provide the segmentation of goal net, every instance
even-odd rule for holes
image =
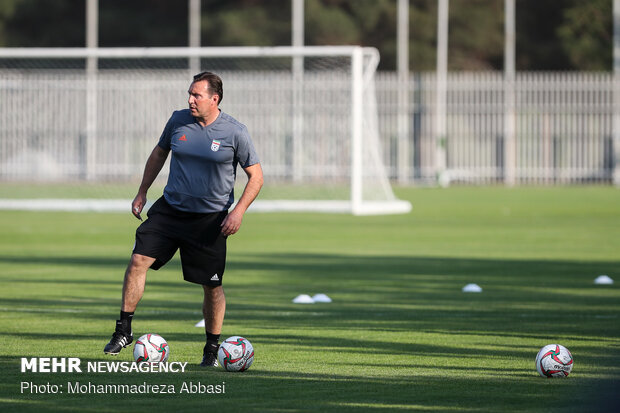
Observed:
[[[260,157],[265,177],[264,189],[251,209],[257,211],[293,211],[346,212],[358,215],[409,212],[411,205],[395,198],[382,161],[374,83],[374,76],[379,57],[375,48],[348,47],[197,48],[0,49],[0,208],[22,209],[128,211],[141,178],[145,162],[173,111],[187,107],[187,91],[193,75],[205,69],[220,74],[224,83],[224,94],[220,108],[247,126]],[[154,201],[162,192],[168,173],[167,164],[149,192],[149,200]],[[245,175],[239,168],[236,196],[243,190]]]

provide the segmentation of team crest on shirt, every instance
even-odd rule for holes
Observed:
[[[219,150],[221,143],[221,141],[219,140],[213,140],[211,145],[211,149],[212,151],[217,152]]]

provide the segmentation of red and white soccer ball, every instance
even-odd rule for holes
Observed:
[[[536,367],[539,374],[544,377],[565,377],[569,375],[573,367],[573,357],[569,350],[563,346],[558,344],[551,344],[543,347],[538,353],[536,357]]]
[[[254,358],[254,350],[250,341],[243,337],[239,336],[231,336],[224,341],[220,346],[218,352],[218,362],[226,371],[245,371],[252,365]]]
[[[165,362],[168,360],[170,353],[170,347],[164,338],[157,334],[150,333],[142,336],[135,342],[133,354],[135,361],[139,363],[143,362],[154,363]]]

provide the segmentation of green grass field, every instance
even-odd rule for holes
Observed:
[[[204,332],[193,325],[201,319],[201,288],[181,281],[178,257],[162,270],[149,273],[146,292],[134,320],[134,336],[156,331],[167,339],[172,349],[171,361],[189,361],[185,374],[20,373],[21,357],[80,357],[83,365],[90,361],[132,361],[129,348],[115,358],[105,358],[101,351],[111,335],[119,307],[122,278],[138,221],[128,214],[46,213],[7,211],[0,212],[0,315],[1,411],[115,412],[120,411],[222,411],[285,412],[308,411],[359,412],[427,411],[438,412],[567,412],[619,411],[620,374],[620,190],[608,187],[550,188],[495,188],[399,189],[399,196],[412,202],[414,211],[407,215],[372,217],[313,214],[247,214],[241,232],[229,239],[229,261],[224,281],[228,304],[223,336],[244,335],[253,342],[256,353],[254,365],[244,374],[199,368]],[[538,377],[533,360],[543,344],[561,343],[572,351],[575,362],[572,374],[564,380]],[[173,384],[177,394],[67,394],[67,382],[85,384]],[[63,394],[20,393],[21,382],[63,385]],[[225,385],[225,394],[179,394],[182,384]],[[301,294],[327,293],[333,300],[331,304],[294,305],[291,298]],[[461,293],[462,286],[475,282],[483,288],[482,294]],[[604,273],[616,280],[614,285],[594,285],[593,280]]]

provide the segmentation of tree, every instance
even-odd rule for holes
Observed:
[[[586,2],[576,2],[564,11],[562,23],[558,26],[557,33],[558,37],[562,43],[563,50],[572,66],[581,70],[610,70],[612,66],[613,29],[612,14],[612,3],[608,0],[590,0]]]
[[[284,1],[264,0],[208,1],[206,5],[203,0],[202,9],[202,32],[201,41],[203,46],[274,46],[291,44],[291,0]]]
[[[503,66],[504,40],[504,1],[498,0],[471,0],[467,1],[451,1],[449,47],[449,69],[456,70],[501,70]]]
[[[85,46],[85,1],[75,0],[60,1],[56,0],[1,0],[0,5],[0,38],[3,46],[38,47],[72,47]]]
[[[354,44],[377,47],[381,53],[380,70],[396,70],[396,38],[397,0],[306,0],[306,42],[313,45],[332,44]],[[503,1],[493,0],[478,0],[450,1],[449,64],[451,70],[501,69],[503,62]],[[410,13],[410,68],[417,71],[426,70],[434,70],[436,65],[437,19],[437,0],[411,0]]]
[[[103,47],[158,47],[175,46],[179,47],[186,46],[188,42],[188,11],[187,0],[181,1],[159,0],[100,0],[99,5],[99,45]]]
[[[517,47],[516,70],[610,70],[612,55],[612,0],[518,0],[516,6]],[[396,70],[396,42],[397,0],[305,0],[305,41],[307,45],[359,45],[376,47],[381,53],[380,70]],[[264,46],[287,45],[291,43],[291,0],[202,0],[202,28],[201,45],[206,46]],[[186,46],[188,39],[187,16],[187,0],[100,0],[99,44],[104,47],[131,46]],[[80,47],[85,45],[85,0],[0,0],[0,47]],[[449,20],[449,70],[501,70],[503,66],[504,28],[504,0],[451,0]],[[410,0],[410,68],[415,71],[436,70],[437,0]]]

